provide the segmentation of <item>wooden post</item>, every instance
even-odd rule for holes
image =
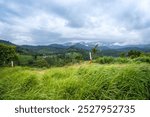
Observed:
[[[14,65],[13,61],[11,61],[11,67],[15,66]]]
[[[92,56],[90,51],[89,53],[90,59],[90,63],[92,63]]]

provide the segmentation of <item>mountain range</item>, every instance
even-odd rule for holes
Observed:
[[[146,52],[150,52],[150,44],[144,45],[126,45],[122,46],[113,44],[114,43],[108,43],[92,42],[87,43],[83,42],[77,43],[71,43],[57,44],[41,45],[34,46],[30,45],[17,45],[11,42],[3,40],[0,40],[0,43],[16,46],[18,52],[26,54],[34,54],[32,53],[41,54],[56,54],[63,53],[71,51],[76,51],[76,52],[80,51],[84,51],[88,52],[92,50],[96,45],[98,45],[97,50],[101,51],[102,55],[109,56],[120,56],[118,55],[122,52],[126,52],[130,50],[136,50]]]

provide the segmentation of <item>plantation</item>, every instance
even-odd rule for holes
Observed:
[[[126,100],[133,100],[133,99],[137,100],[150,99],[150,67],[149,63],[145,62],[144,63],[138,62],[130,62],[121,64],[117,63],[113,64],[112,63],[106,64],[102,64],[94,63],[90,64],[85,62],[86,63],[77,64],[69,66],[59,67],[55,67],[47,69],[43,68],[19,67],[9,68],[11,67],[0,67],[0,99],[9,99],[20,100],[27,99],[32,100],[39,99],[46,100],[44,99],[53,100],[62,99],[69,100],[73,99],[78,100],[86,100],[90,99],[95,100],[115,100],[113,99],[121,100],[125,99]],[[145,61],[145,59],[138,59],[132,61]],[[125,61],[124,59],[119,61]]]

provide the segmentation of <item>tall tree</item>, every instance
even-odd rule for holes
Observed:
[[[97,50],[98,44],[93,48],[92,49],[93,54],[96,54]]]
[[[98,50],[97,47],[98,49],[98,43],[97,46],[96,44],[94,48],[92,48],[93,58],[97,57],[96,56],[96,54]]]
[[[0,44],[0,65],[2,65],[10,63],[10,62],[13,63],[13,61],[17,59],[16,48],[15,46],[11,46],[3,44]]]

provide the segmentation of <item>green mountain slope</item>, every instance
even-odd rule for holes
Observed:
[[[37,54],[40,55],[48,55],[59,54],[63,54],[69,52],[78,52],[78,53],[87,55],[88,52],[91,51],[92,47],[95,47],[91,45],[89,46],[83,44],[77,43],[73,45],[54,44],[52,44],[44,46],[45,45],[39,46],[24,45],[18,46],[20,45],[16,45],[10,42],[2,40],[0,40],[0,43],[3,43],[9,45],[15,45],[17,48],[17,52],[24,54],[28,54],[33,55]],[[99,55],[108,56],[119,56],[121,52],[126,52],[130,50],[136,50],[146,52],[150,52],[150,45],[134,45],[132,46],[113,46],[109,47],[105,46],[100,46],[97,48],[101,51]]]

